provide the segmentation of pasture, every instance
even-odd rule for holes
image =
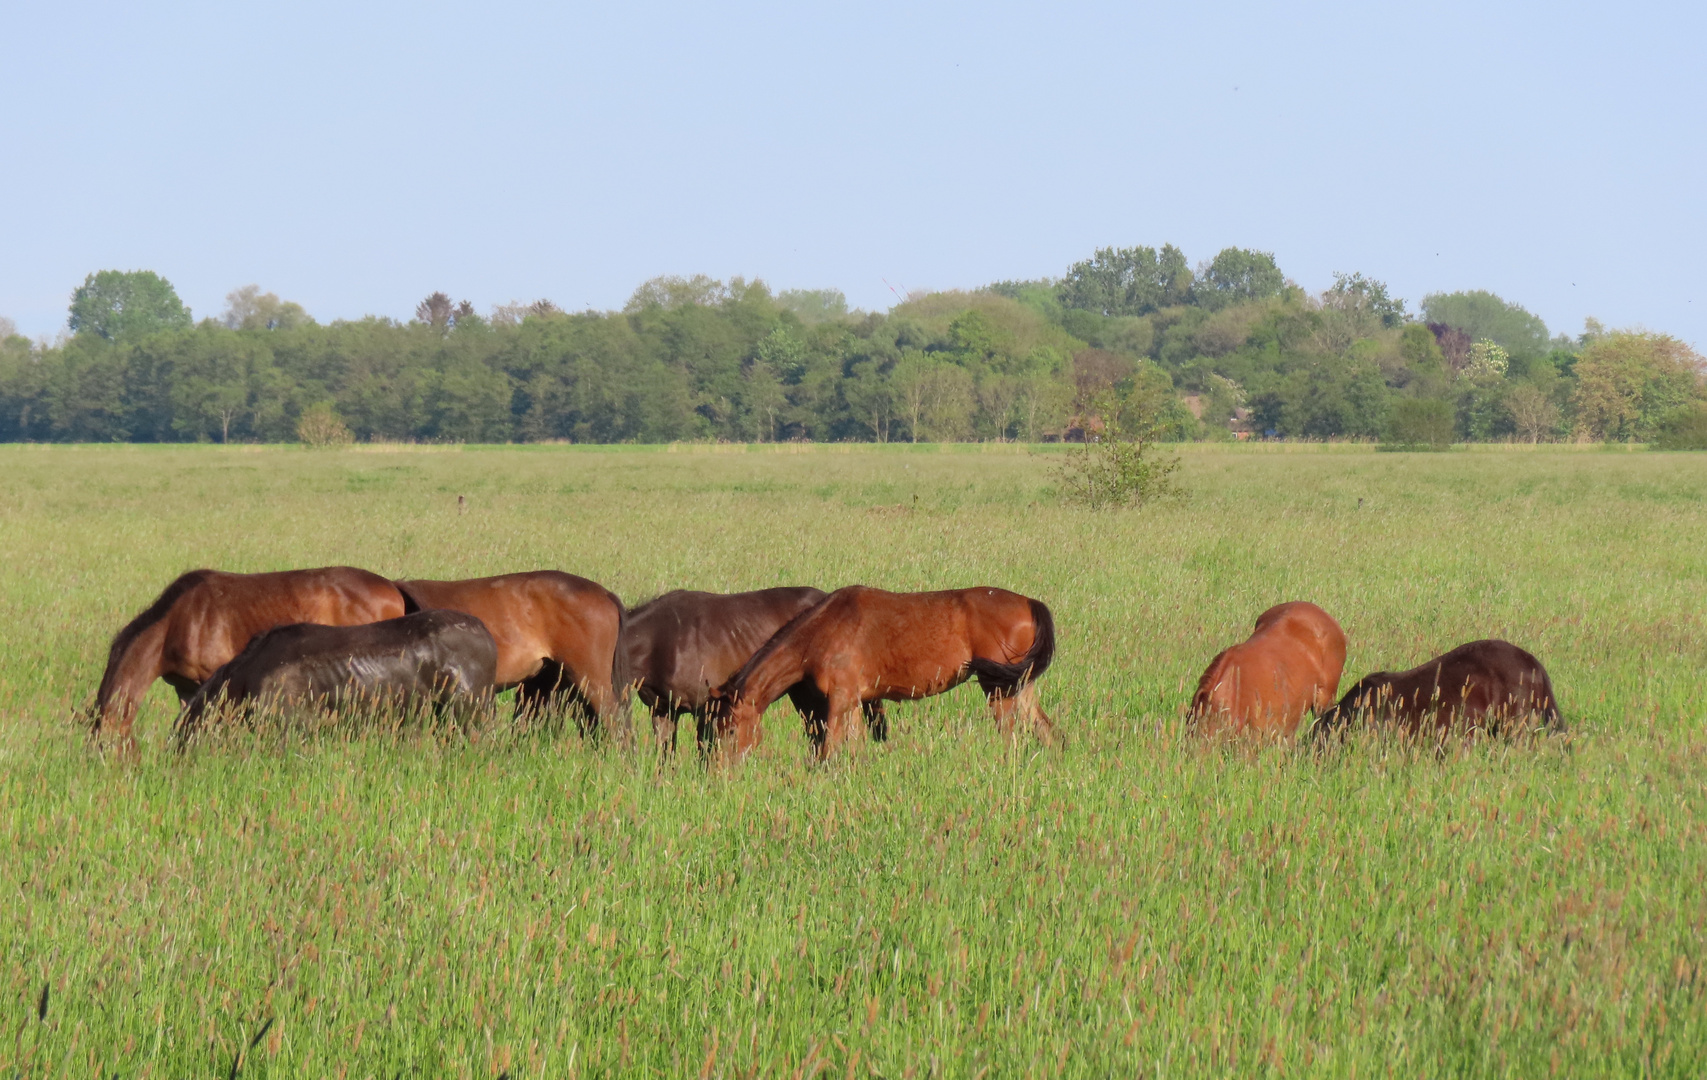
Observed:
[[[1707,457],[1555,448],[1388,455],[1357,447],[1187,447],[1184,501],[1104,516],[1060,507],[1049,497],[1049,457],[1020,448],[287,448],[0,446],[0,1072],[32,1076],[750,1076],[794,1077],[1700,1075],[1707,1036]],[[890,711],[891,739],[809,769],[800,725],[785,702],[767,713],[760,752],[731,773],[701,768],[686,737],[676,762],[501,722],[476,742],[419,731],[230,732],[175,759],[164,747],[176,700],[157,684],[137,723],[142,752],[133,762],[91,751],[72,714],[89,702],[112,633],[188,567],[262,570],[339,563],[396,576],[455,578],[550,566],[589,576],[634,603],[664,590],[866,583],[900,591],[996,583],[1050,603],[1061,643],[1039,696],[1071,743],[1064,753],[996,737],[975,686]],[[1407,667],[1473,637],[1508,637],[1548,664],[1570,739],[1479,743],[1438,755],[1364,737],[1330,752],[1199,744],[1179,718],[1202,667],[1273,602],[1310,598],[1336,616],[1350,640],[1344,687],[1370,669]]]

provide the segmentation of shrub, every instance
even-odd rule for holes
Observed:
[[[1097,396],[1095,406],[1104,426],[1100,433],[1088,436],[1082,447],[1071,450],[1055,472],[1065,500],[1097,510],[1133,507],[1179,492],[1170,477],[1180,465],[1177,456],[1160,454],[1155,448],[1171,418],[1164,399],[1140,391],[1123,398],[1111,391]]]
[[[1697,401],[1676,411],[1667,418],[1658,437],[1653,444],[1655,449],[1668,450],[1707,450],[1707,401]]]
[[[1451,402],[1434,398],[1409,398],[1398,401],[1393,408],[1385,442],[1394,449],[1443,449],[1452,442],[1454,431],[1454,410]]]
[[[342,446],[353,442],[353,435],[329,402],[322,402],[305,409],[298,421],[296,430],[299,439],[308,446],[318,448]]]

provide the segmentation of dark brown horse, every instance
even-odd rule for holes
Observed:
[[[583,722],[591,728],[603,720],[614,720],[619,738],[631,736],[631,725],[617,688],[626,684],[618,648],[625,617],[624,605],[614,593],[587,579],[557,571],[537,571],[455,581],[405,580],[395,584],[420,610],[449,609],[475,616],[487,626],[498,646],[496,683],[499,690],[517,687],[517,716],[530,716],[550,705],[559,694],[582,713]]]
[[[1488,639],[1467,643],[1412,669],[1400,672],[1376,672],[1362,678],[1311,728],[1311,735],[1336,733],[1355,722],[1391,725],[1410,735],[1434,733],[1442,736],[1455,727],[1482,729],[1495,734],[1504,724],[1538,718],[1547,730],[1561,732],[1564,728],[1547,672],[1535,656],[1507,641]]]
[[[470,711],[491,698],[498,654],[495,641],[479,619],[459,612],[435,610],[359,626],[296,624],[275,628],[255,637],[239,655],[216,671],[186,704],[176,724],[176,738],[181,748],[196,731],[208,709],[223,704],[231,708],[312,706],[400,708],[460,706]]]
[[[759,740],[763,710],[786,693],[804,716],[816,758],[823,760],[853,732],[862,704],[882,700],[913,700],[942,693],[975,676],[986,694],[991,712],[1003,733],[1012,733],[1016,717],[1022,713],[1045,743],[1057,742],[1052,725],[1036,700],[1034,682],[1048,668],[1055,646],[1053,619],[1044,603],[1004,590],[989,587],[902,595],[854,585],[837,591],[783,628],[711,697],[710,713],[719,737],[737,757],[746,754]]]
[[[1250,638],[1217,654],[1203,674],[1191,703],[1190,716],[1199,730],[1206,734],[1223,733],[1291,737],[1306,711],[1321,713],[1333,705],[1346,658],[1346,638],[1338,623],[1318,605],[1302,601],[1279,604],[1260,614]]]
[[[399,617],[411,609],[395,585],[375,574],[348,566],[317,569],[246,574],[200,569],[183,574],[114,637],[93,709],[92,727],[96,733],[107,727],[128,742],[139,702],[156,679],[165,679],[185,702],[213,672],[236,656],[255,636],[280,625],[305,622],[332,625],[354,625]]]
[[[782,627],[829,595],[812,587],[781,587],[733,594],[675,590],[629,610],[622,638],[624,664],[631,684],[651,712],[656,740],[666,753],[674,749],[678,718],[688,714],[696,718],[700,748],[709,751],[713,735],[705,710],[713,688],[725,683]],[[866,718],[873,737],[881,741],[887,734],[881,702],[868,702]]]

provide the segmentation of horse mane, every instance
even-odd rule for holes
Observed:
[[[738,696],[745,688],[746,682],[756,667],[779,648],[785,636],[822,608],[837,593],[830,593],[816,603],[804,609],[779,628],[775,632],[722,687],[731,696]]]
[[[185,572],[165,588],[151,605],[125,625],[115,636],[110,646],[107,665],[97,692],[97,709],[107,700],[116,671],[124,655],[140,635],[165,618],[186,593],[205,582],[215,571],[208,569],[199,569]]]

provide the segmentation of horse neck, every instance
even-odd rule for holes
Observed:
[[[804,659],[800,650],[791,640],[778,643],[761,657],[745,672],[736,695],[744,703],[750,704],[762,711],[805,676]]]
[[[122,724],[127,722],[151,684],[162,674],[163,647],[167,629],[167,619],[162,619],[138,633],[120,646],[115,643],[98,689],[95,705],[97,721],[103,721],[112,714]]]

